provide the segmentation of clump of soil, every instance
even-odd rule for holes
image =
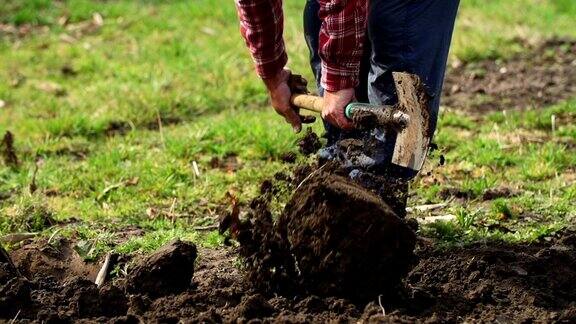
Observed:
[[[408,271],[414,259],[415,234],[405,222],[400,218],[375,194],[335,171],[329,167],[312,173],[302,181],[276,222],[268,209],[266,198],[261,196],[252,203],[252,211],[248,220],[239,226],[240,230],[237,236],[241,246],[240,253],[246,260],[250,282],[257,283],[258,288],[268,291],[279,291],[292,293],[303,292],[321,295],[336,295],[362,299],[372,297],[391,291]]]
[[[129,275],[127,287],[129,292],[149,294],[150,295],[159,296],[182,292],[190,287],[191,282],[194,271],[194,263],[197,256],[197,250],[194,244],[184,242],[177,240],[171,242],[167,245],[141,260],[133,269]]]
[[[447,73],[442,100],[443,105],[454,108],[465,109],[480,113],[492,110],[525,109],[543,107],[571,98],[576,94],[576,40],[552,39],[539,45],[530,47],[526,44],[527,50],[523,54],[503,61],[499,61],[491,59],[463,64],[452,69]]]
[[[9,167],[16,168],[19,166],[19,162],[14,145],[14,135],[10,131],[6,131],[1,142],[0,141],[0,146],[2,149],[2,155],[5,165]]]
[[[320,172],[317,176],[313,176],[296,192],[287,206],[279,221],[280,230],[287,231],[282,235],[289,243],[289,247],[299,269],[301,285],[308,290],[322,295],[367,296],[376,296],[393,288],[408,271],[413,257],[415,242],[415,234],[378,196],[342,176]]]
[[[215,156],[211,159],[209,163],[210,167],[216,169],[220,169],[227,172],[234,172],[241,168],[241,164],[236,153],[229,152],[225,154],[222,158]]]
[[[298,142],[299,150],[303,155],[308,156],[317,152],[322,146],[322,144],[317,134],[312,131],[311,128],[308,128],[305,135],[301,138],[300,138]]]

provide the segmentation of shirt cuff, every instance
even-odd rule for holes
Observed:
[[[288,59],[286,52],[282,50],[282,53],[276,58],[270,61],[264,63],[256,64],[256,70],[259,76],[263,79],[268,79],[277,76],[287,63]]]
[[[359,82],[359,67],[352,66],[352,67],[333,66],[322,62],[322,69],[321,86],[326,90],[330,92],[334,92],[345,89],[354,88],[358,86]]]

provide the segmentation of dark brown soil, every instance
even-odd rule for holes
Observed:
[[[145,294],[155,296],[162,296],[177,293],[184,291],[191,285],[194,269],[194,265],[197,255],[197,250],[195,245],[179,241],[174,241],[163,247],[149,256],[143,258],[131,271],[128,277],[127,291],[133,293]]]
[[[89,278],[68,268],[63,276],[55,277],[54,272],[40,267],[32,275],[25,260],[14,256],[22,254],[19,249],[11,253],[20,274],[0,254],[0,320],[18,319],[43,321],[84,320],[104,322],[176,322],[180,319],[195,322],[247,322],[255,318],[266,322],[277,321],[322,323],[327,321],[404,322],[558,322],[571,323],[576,321],[576,233],[563,233],[549,242],[519,245],[488,243],[440,251],[422,244],[417,251],[418,262],[400,286],[395,295],[372,298],[362,302],[331,296],[320,297],[314,294],[280,295],[262,293],[254,289],[237,265],[234,250],[200,249],[192,285],[182,287],[180,292],[160,297],[151,296],[140,292],[126,293],[126,285],[131,281],[121,277],[108,282],[101,288],[97,288]],[[34,250],[32,260],[43,254],[39,244],[32,249],[26,246],[21,249]],[[89,268],[98,269],[98,264],[86,264]],[[157,264],[149,263],[145,267],[154,268]]]
[[[488,60],[462,64],[453,68],[447,73],[442,100],[442,104],[448,107],[467,110],[479,113],[494,110],[527,109],[544,107],[576,96],[576,40],[552,39],[533,47],[525,44],[526,50],[523,54],[504,61]]]
[[[10,131],[6,131],[0,144],[1,151],[5,166],[16,168],[19,166],[19,162],[14,146],[14,135]]]
[[[400,218],[374,193],[360,186],[334,169],[335,165],[326,165],[302,179],[299,173],[295,174],[296,184],[292,188],[294,193],[278,220],[274,221],[268,206],[270,196],[265,193],[273,191],[274,184],[266,182],[269,189],[263,191],[263,195],[252,202],[248,219],[235,227],[239,231],[233,232],[240,244],[240,254],[245,260],[249,281],[256,283],[257,288],[267,292],[279,292],[291,294],[310,293],[326,296],[331,295],[360,299],[370,298],[379,294],[394,290],[394,287],[407,272],[413,260],[415,235],[411,228]]]
[[[307,128],[305,135],[299,139],[298,144],[299,148],[299,152],[306,156],[316,153],[320,149],[322,145],[319,138],[317,134],[312,131],[311,128]]]
[[[351,297],[372,297],[392,289],[407,272],[412,261],[415,242],[415,234],[378,196],[342,176],[320,172],[307,180],[295,193],[279,220],[280,237],[286,240],[299,272],[299,285],[307,291],[322,295],[341,295]]]

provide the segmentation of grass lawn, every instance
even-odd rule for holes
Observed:
[[[209,247],[221,244],[222,239],[216,232],[194,229],[214,223],[227,204],[226,191],[233,190],[244,203],[257,194],[260,181],[290,167],[279,158],[284,152],[295,151],[297,136],[269,109],[264,89],[252,70],[252,64],[239,34],[233,1],[198,0],[192,1],[96,1],[4,0],[0,7],[0,135],[8,130],[14,134],[19,167],[0,166],[0,235],[34,231],[46,236],[71,236],[89,244],[85,257],[92,258],[110,248],[127,253],[151,250],[177,236]],[[497,112],[480,116],[447,109],[443,110],[436,141],[440,149],[429,161],[430,176],[425,173],[415,181],[410,206],[444,202],[442,192],[456,187],[466,192],[468,198],[451,201],[442,212],[455,215],[457,220],[425,226],[421,233],[452,243],[499,239],[521,242],[539,239],[574,223],[576,215],[576,124],[576,99],[548,107],[506,114]],[[522,52],[524,44],[552,37],[576,37],[576,3],[572,0],[467,0],[462,3],[450,60],[466,62],[484,59],[503,59]],[[286,0],[286,33],[291,69],[312,79],[307,64],[307,51],[301,32],[301,12],[305,1]],[[513,197],[484,201],[481,196],[488,189],[502,187],[513,189]],[[210,166],[214,158],[223,159],[234,154],[238,167],[226,170]],[[122,232],[138,225],[146,234],[121,241]],[[44,221],[46,214],[67,225],[52,226]],[[445,155],[448,164],[437,168],[439,154]],[[559,117],[553,134],[551,115]],[[38,188],[31,194],[31,182]],[[319,122],[313,128],[321,132]]]

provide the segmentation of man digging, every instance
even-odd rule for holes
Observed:
[[[345,107],[352,102],[361,102],[379,105],[395,105],[398,100],[392,72],[405,72],[419,76],[429,97],[428,110],[426,114],[430,138],[435,130],[440,102],[440,97],[454,24],[460,0],[307,0],[304,11],[304,33],[310,53],[310,63],[318,85],[319,93],[323,97],[322,114],[326,131],[327,147],[320,152],[320,157],[328,159],[349,160],[342,152],[342,143],[352,140],[361,140],[364,146],[376,146],[367,157],[371,174],[384,175],[389,181],[381,195],[385,202],[401,217],[405,215],[407,182],[415,176],[420,167],[412,168],[399,165],[393,161],[396,136],[393,132],[380,132],[373,130],[358,130],[345,114]],[[283,39],[283,19],[282,0],[236,0],[242,34],[253,57],[257,72],[265,84],[276,112],[284,117],[296,133],[301,130],[304,119],[299,115],[298,108],[291,104],[292,91],[288,83],[291,73],[285,67],[288,60]],[[357,177],[360,182],[369,186],[370,181],[363,178],[362,168],[352,168],[351,177]]]

